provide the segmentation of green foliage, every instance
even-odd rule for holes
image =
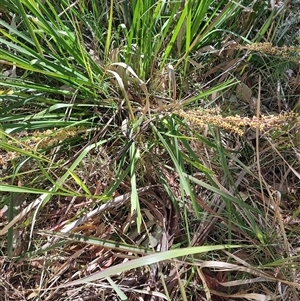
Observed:
[[[155,0],[107,1],[58,1],[4,0],[0,26],[0,165],[1,217],[6,220],[0,233],[3,238],[2,247],[13,262],[17,257],[26,260],[46,255],[41,283],[26,281],[26,289],[39,287],[46,290],[32,293],[28,299],[44,299],[48,288],[53,287],[51,266],[59,262],[54,255],[65,254],[76,259],[86,252],[95,260],[106,256],[105,249],[115,252],[109,269],[101,262],[104,272],[73,281],[69,285],[104,279],[123,301],[127,292],[118,276],[129,277],[128,271],[135,268],[136,278],[148,274],[154,279],[161,277],[153,294],[169,300],[193,299],[196,295],[205,294],[207,301],[226,284],[230,295],[231,278],[237,285],[249,280],[249,291],[256,292],[262,290],[251,275],[269,280],[268,291],[276,291],[275,280],[291,287],[300,287],[291,278],[291,270],[283,264],[292,258],[291,251],[298,233],[282,220],[281,197],[283,190],[289,199],[296,199],[299,179],[297,156],[299,117],[297,113],[281,113],[297,107],[294,96],[299,92],[299,76],[293,71],[299,64],[299,47],[295,46],[284,47],[284,35],[295,36],[284,19],[289,7],[269,7],[265,1],[159,1]],[[239,81],[251,91],[251,98],[240,97],[233,89]],[[174,291],[168,291],[171,280],[164,276],[177,274],[179,280]],[[263,272],[260,265],[264,268],[278,267],[282,272],[279,278],[273,277],[274,271]],[[138,255],[147,255],[125,263],[117,262],[118,256],[131,258]],[[289,216],[295,219],[300,209],[288,204]],[[59,271],[57,287],[62,288],[64,282]],[[90,274],[94,263],[84,261]],[[248,249],[241,246],[240,240],[253,247]],[[268,297],[262,293],[254,296],[260,300]],[[266,100],[275,96],[277,100],[267,104]],[[236,254],[231,254],[231,248],[240,248]],[[212,267],[219,270],[210,269],[216,280],[206,271]],[[227,115],[234,110],[238,115]],[[45,235],[53,238],[46,242]]]

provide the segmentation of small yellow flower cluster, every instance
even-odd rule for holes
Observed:
[[[237,49],[244,49],[257,52],[262,52],[267,54],[289,58],[292,56],[300,56],[300,47],[291,46],[287,46],[285,45],[282,47],[274,46],[270,43],[266,42],[267,43],[256,43],[245,45],[239,45],[238,44]]]
[[[33,132],[31,137],[25,141],[24,142],[28,150],[36,148],[41,149],[43,149],[61,142],[69,138],[71,138],[77,136],[78,134],[82,129],[82,128],[71,127],[66,129],[65,128],[61,129],[49,129],[45,131],[41,132],[37,131]]]
[[[295,113],[284,113],[276,116],[274,115],[268,115],[270,116],[263,115],[259,118],[255,117],[250,118],[248,117],[242,117],[238,115],[232,116],[223,117],[217,109],[205,109],[203,110],[193,110],[187,111],[179,110],[174,112],[179,116],[188,121],[195,126],[200,126],[200,128],[204,128],[208,124],[215,126],[227,131],[233,132],[241,136],[244,133],[243,128],[247,126],[253,129],[259,128],[260,131],[266,132],[270,130],[274,130],[279,128],[286,124],[290,120],[295,117]]]
[[[29,133],[26,133],[26,139],[20,139],[20,137],[12,137],[12,139],[8,140],[8,143],[15,146],[20,148],[20,149],[28,151],[32,151],[46,148],[57,144],[69,138],[77,136],[81,133],[86,133],[86,128],[78,127],[69,127],[71,128],[55,129],[50,129],[42,132],[38,131],[33,132],[30,136]],[[3,169],[7,169],[7,163],[12,160],[17,158],[20,154],[17,152],[13,152],[9,151],[4,153],[0,154],[0,165]]]
[[[5,154],[0,154],[0,166],[1,166],[3,170],[7,169],[7,163],[12,160],[18,157],[18,154],[16,152],[10,151],[12,152],[3,153]]]

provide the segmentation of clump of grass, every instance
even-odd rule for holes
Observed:
[[[266,3],[255,2],[249,9],[240,1],[110,1],[52,1],[36,2],[4,0],[5,20],[0,21],[0,42],[5,46],[0,49],[1,68],[0,85],[1,159],[4,167],[0,176],[2,230],[1,251],[9,260],[0,283],[5,289],[7,299],[32,300],[70,300],[71,290],[63,288],[77,285],[86,289],[73,291],[72,298],[107,299],[111,298],[185,300],[201,297],[211,300],[226,298],[278,298],[278,285],[285,284],[284,299],[300,288],[292,273],[298,265],[296,256],[298,228],[291,223],[285,223],[283,217],[295,220],[300,211],[288,205],[284,208],[281,193],[285,192],[288,199],[297,198],[297,142],[294,133],[298,134],[299,120],[297,113],[273,112],[255,117],[246,117],[248,108],[242,109],[234,116],[226,116],[216,108],[221,96],[231,93],[231,89],[252,67],[251,76],[263,72],[262,84],[268,85],[268,75],[279,70],[275,64],[262,68],[252,63],[251,54],[262,51],[265,56],[281,56],[296,63],[297,48],[271,46],[267,43],[259,44],[262,39],[268,41],[275,28],[275,10],[266,11]],[[244,128],[256,129],[255,141],[243,133]],[[21,266],[31,271],[18,276],[10,272]],[[91,289],[85,284],[94,281],[100,290]],[[245,282],[249,293],[243,293]],[[283,9],[276,17],[285,15]],[[240,46],[243,41],[251,46]],[[285,189],[292,183],[293,190]]]

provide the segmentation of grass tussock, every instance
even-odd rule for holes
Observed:
[[[300,179],[299,64],[299,19],[294,12],[300,8],[296,2],[272,3],[261,1],[162,1],[23,1],[4,0],[0,12],[0,250],[0,293],[4,300],[210,300],[215,301],[238,300],[299,300],[300,285],[299,248]]]

